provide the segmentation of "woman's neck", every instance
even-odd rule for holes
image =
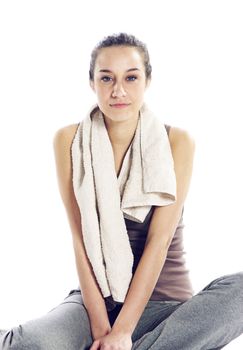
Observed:
[[[109,137],[111,142],[114,147],[127,147],[131,142],[135,134],[135,133],[137,126],[138,119],[128,120],[120,122],[116,122],[109,120],[105,119],[105,123]]]

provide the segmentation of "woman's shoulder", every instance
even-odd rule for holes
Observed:
[[[71,145],[75,135],[79,126],[79,123],[74,123],[76,124],[70,124],[57,129],[54,135],[53,140],[54,145],[57,147],[60,145],[65,146],[69,146]]]
[[[190,147],[194,148],[195,146],[195,140],[191,132],[188,130],[180,127],[174,126],[169,125],[169,138],[171,146],[184,145],[190,146]]]

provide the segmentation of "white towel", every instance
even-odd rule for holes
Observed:
[[[111,296],[115,302],[124,302],[132,277],[133,256],[125,223],[124,217],[137,222],[143,222],[152,205],[163,206],[174,203],[176,199],[176,181],[173,158],[167,133],[164,125],[160,119],[156,117],[144,103],[140,111],[137,126],[134,137],[125,157],[118,179],[116,174],[113,150],[105,124],[103,114],[97,104],[90,109],[85,119],[80,122],[73,140],[71,152],[72,156],[73,180],[73,186],[76,199],[80,209],[82,230],[85,248],[96,278],[104,298]]]

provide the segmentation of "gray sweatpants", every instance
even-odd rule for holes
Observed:
[[[149,301],[132,335],[133,344],[132,349],[141,350],[151,349],[156,350],[186,350],[219,349],[243,333],[243,272],[218,277],[201,291],[186,302],[172,301]],[[2,334],[0,338],[0,350],[10,349],[15,350],[74,350],[89,349],[93,341],[91,333],[88,315],[83,303],[79,289],[73,289],[63,302],[43,316],[29,321]],[[112,326],[122,306],[118,305],[115,309],[107,312]]]

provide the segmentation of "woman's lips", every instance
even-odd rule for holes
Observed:
[[[111,107],[118,108],[125,108],[129,106],[129,104],[112,104]]]

